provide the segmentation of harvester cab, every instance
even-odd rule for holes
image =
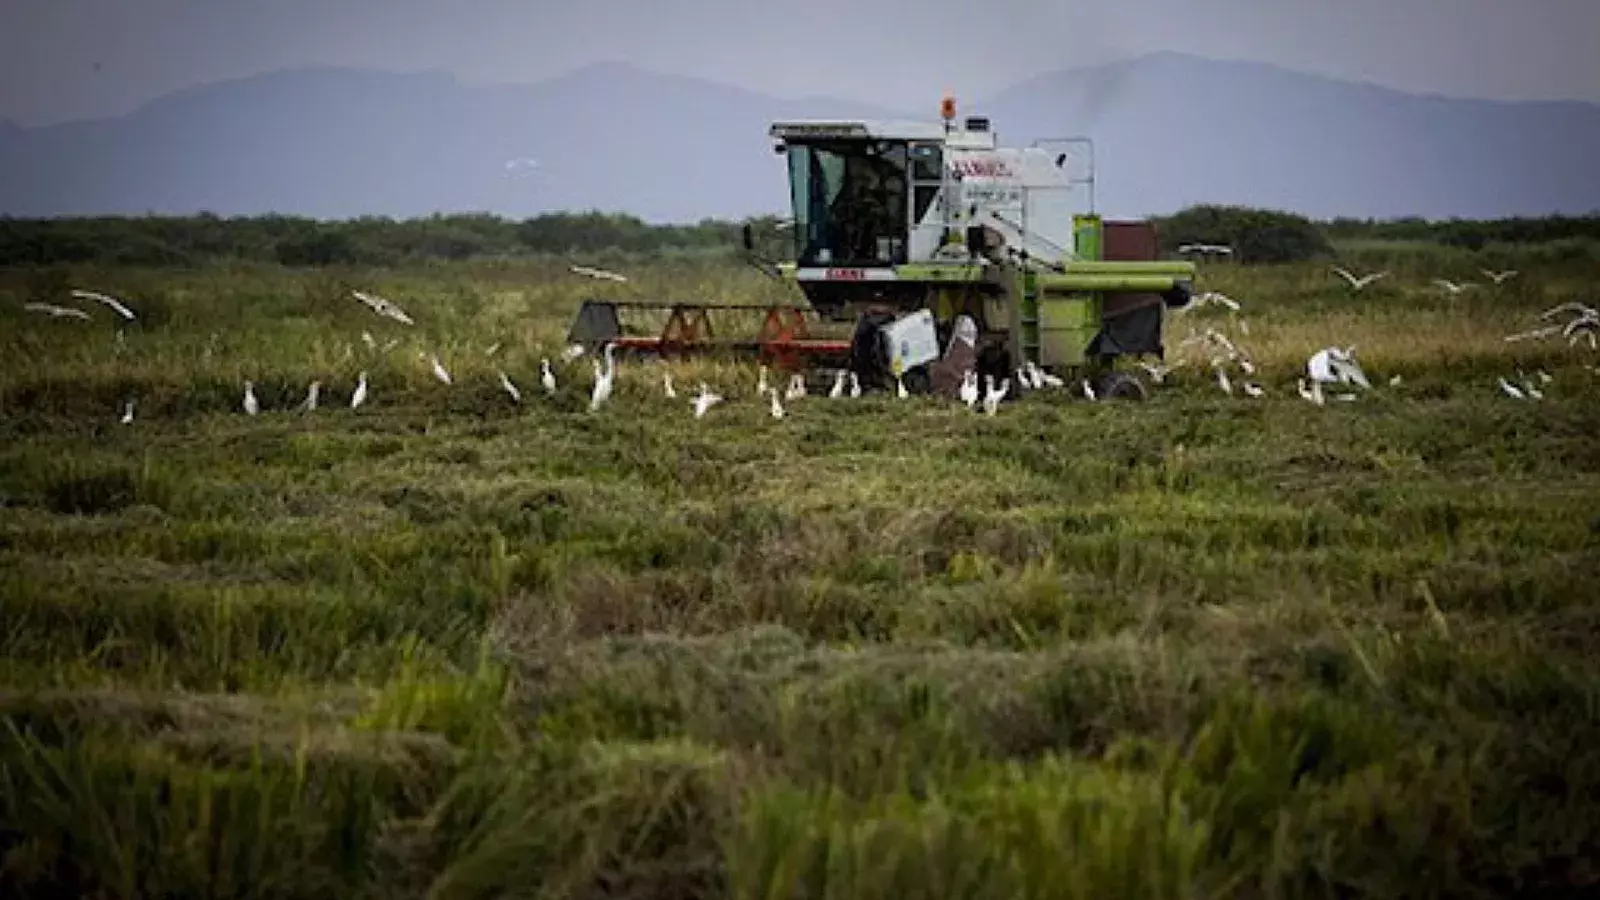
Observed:
[[[786,157],[793,219],[794,261],[776,266],[780,276],[794,281],[813,309],[824,318],[887,325],[926,309],[942,345],[963,315],[978,325],[980,371],[1001,380],[1027,361],[1049,370],[1070,370],[1101,380],[1100,396],[1144,395],[1142,386],[1128,375],[1111,371],[1116,356],[1163,355],[1161,328],[1164,308],[1186,306],[1195,269],[1189,261],[1159,261],[1153,223],[1103,221],[1094,210],[1093,144],[1082,138],[1040,141],[1026,148],[1003,148],[986,118],[974,116],[957,125],[953,98],[944,98],[940,122],[782,121],[769,127],[775,151]],[[876,354],[884,371],[899,358],[891,345]],[[858,327],[855,341],[872,340],[873,328]],[[861,373],[864,380],[882,383],[886,371]],[[960,372],[938,380],[955,390]],[[1088,170],[1079,174],[1070,163],[1085,163]],[[858,346],[851,358],[871,357]]]

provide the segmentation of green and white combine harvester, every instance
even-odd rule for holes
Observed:
[[[828,360],[855,369],[864,385],[888,385],[897,371],[910,391],[955,393],[966,366],[1002,381],[1027,363],[1071,379],[1089,379],[1098,397],[1143,398],[1146,389],[1133,374],[1113,367],[1118,356],[1161,356],[1164,310],[1188,305],[1196,269],[1191,261],[1160,261],[1152,223],[1104,221],[1094,210],[1093,146],[1084,137],[1037,141],[1027,148],[1001,148],[987,118],[969,117],[958,126],[952,97],[941,103],[941,122],[795,121],[771,125],[775,151],[786,156],[792,205],[793,262],[776,263],[757,257],[754,231],[745,226],[744,249],[769,274],[795,283],[810,306],[770,308],[755,340],[717,341],[711,336],[706,304],[587,303],[569,338],[592,345],[612,339],[635,351],[700,352],[730,347],[751,350],[787,369]],[[668,325],[657,337],[627,336],[619,326],[618,307],[671,307]],[[849,340],[818,340],[808,321],[857,323]],[[975,336],[970,357],[944,356],[958,332]],[[964,316],[972,326],[956,328]]]

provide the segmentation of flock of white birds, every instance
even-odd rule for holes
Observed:
[[[1506,342],[1563,338],[1573,347],[1585,342],[1592,351],[1600,344],[1600,310],[1578,302],[1567,302],[1544,311],[1538,320],[1546,324],[1505,337]],[[1307,360],[1306,375],[1297,381],[1299,396],[1320,406],[1327,402],[1322,385],[1350,385],[1370,389],[1371,383],[1355,359],[1353,346],[1320,349]],[[1230,363],[1248,377],[1256,370],[1246,350],[1212,326],[1200,331],[1192,328],[1179,347],[1199,346],[1213,350],[1209,360],[1220,389],[1232,394],[1235,382],[1226,373]],[[1501,393],[1518,400],[1543,400],[1542,386],[1552,383],[1553,377],[1540,369],[1530,375],[1518,369],[1516,382],[1502,375],[1496,379]],[[1215,291],[1197,294],[1181,312],[1217,306],[1238,314],[1244,307],[1239,301]],[[1358,293],[1390,275],[1386,270],[1360,275],[1337,265],[1330,270]],[[1477,283],[1435,278],[1431,284],[1452,297],[1480,287]],[[1496,286],[1520,275],[1517,270],[1483,270],[1483,275]],[[1247,397],[1263,397],[1266,390],[1254,381],[1243,380],[1237,385]],[[1161,383],[1171,368],[1140,363],[1155,382]],[[1346,391],[1330,395],[1338,401],[1355,401],[1359,395]],[[1234,317],[1241,335],[1249,335],[1248,319]],[[1391,388],[1401,384],[1401,375],[1388,379]],[[1590,372],[1600,375],[1600,366],[1589,365]],[[1568,318],[1564,322],[1552,321],[1564,315]]]
[[[1031,391],[1073,391],[1091,402],[1098,399],[1090,380],[1083,379],[1074,387],[1028,360],[998,384],[988,375],[981,391],[977,372],[965,371],[957,397],[968,409],[994,416],[1005,398]],[[1256,365],[1240,341],[1209,325],[1202,330],[1191,327],[1178,349],[1198,348],[1205,357],[1220,390],[1231,395],[1237,390],[1248,398],[1263,398],[1269,391],[1255,379]],[[1371,382],[1356,359],[1354,346],[1329,346],[1318,350],[1307,360],[1305,374],[1296,380],[1299,397],[1320,406],[1328,400],[1353,401],[1360,395],[1346,388],[1372,389]],[[1600,310],[1571,301],[1543,312],[1538,327],[1505,337],[1506,342],[1565,338],[1571,346],[1584,341],[1595,350],[1600,329]],[[768,383],[768,368],[759,365],[754,395],[768,403],[773,419],[785,418],[786,406],[808,395],[805,377],[795,372],[782,394]],[[606,344],[600,359],[595,357],[588,409],[597,412],[614,394],[617,373],[615,345]],[[1529,375],[1519,370],[1517,383],[1500,376],[1497,386],[1506,396],[1521,400],[1541,400],[1552,377],[1541,370]],[[352,291],[353,297],[378,315],[407,326],[416,321],[395,302],[364,291]],[[136,313],[119,299],[98,291],[72,290],[71,297],[104,305],[125,321],[135,321]],[[1179,314],[1218,305],[1237,315],[1244,305],[1225,294],[1212,291],[1197,294]],[[728,398],[702,381],[690,399],[690,410],[697,420]],[[828,398],[861,397],[863,388],[855,371],[836,370]],[[88,320],[92,316],[84,309],[28,302],[26,309],[57,318]],[[1331,269],[1356,293],[1389,276],[1387,271],[1358,276],[1341,266]],[[1181,358],[1171,366],[1145,361],[1138,363],[1154,383],[1163,384],[1171,372],[1190,363]],[[419,350],[418,358],[427,363],[435,379],[448,387],[455,380],[437,355]],[[258,416],[263,410],[253,382],[246,379],[240,407],[247,415]],[[353,410],[367,403],[371,390],[367,371],[361,371],[348,403]],[[540,362],[540,384],[547,395],[557,393],[557,382],[550,358]],[[324,384],[314,379],[296,410],[317,410]],[[497,371],[499,385],[514,403],[523,403],[523,392],[505,370]],[[573,266],[571,272],[591,278],[627,282],[627,276],[589,267]],[[1437,279],[1433,283],[1454,296],[1477,285]],[[671,401],[679,398],[670,370],[661,374],[663,395]],[[1518,274],[1515,270],[1484,271],[1485,276],[1498,286]],[[562,355],[563,362],[571,362],[586,353],[582,346],[573,344]],[[134,400],[125,400],[120,422],[130,425],[134,419]],[[1234,314],[1233,320],[1240,334],[1249,336],[1248,320]],[[894,394],[902,400],[911,395],[896,374]],[[361,336],[369,349],[378,350],[377,340],[365,330]],[[1391,388],[1402,383],[1398,374],[1388,380]],[[399,341],[390,341],[383,349],[392,350]],[[491,357],[499,347],[498,343],[487,351]],[[1340,389],[1325,395],[1324,387]],[[1600,375],[1600,366],[1589,367]]]

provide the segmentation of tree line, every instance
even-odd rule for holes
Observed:
[[[518,221],[489,215],[441,215],[405,220],[371,217],[336,222],[280,215],[224,218],[215,215],[130,217],[120,216],[37,219],[0,218],[0,266],[18,267],[75,264],[189,266],[222,261],[274,263],[296,267],[336,265],[389,265],[409,262],[559,255],[593,258],[611,255],[727,253],[740,246],[741,226],[751,223],[766,255],[782,258],[789,250],[782,221],[773,216],[741,221],[707,220],[692,224],[652,224],[627,214],[591,211],[553,213]],[[1328,256],[1333,241],[1364,240],[1420,242],[1475,249],[1488,245],[1576,240],[1600,242],[1600,215],[1486,220],[1333,220],[1319,223],[1289,212],[1207,204],[1155,219],[1164,249],[1169,252],[1186,243],[1227,244],[1240,262],[1284,262]]]

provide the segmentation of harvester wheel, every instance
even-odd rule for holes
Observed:
[[[1095,386],[1096,397],[1101,400],[1111,400],[1115,399],[1141,402],[1147,399],[1148,393],[1144,385],[1136,376],[1126,372],[1109,372],[1099,377]]]
[[[932,393],[932,377],[926,365],[916,367],[904,373],[902,380],[908,392],[914,395],[926,395]]]

